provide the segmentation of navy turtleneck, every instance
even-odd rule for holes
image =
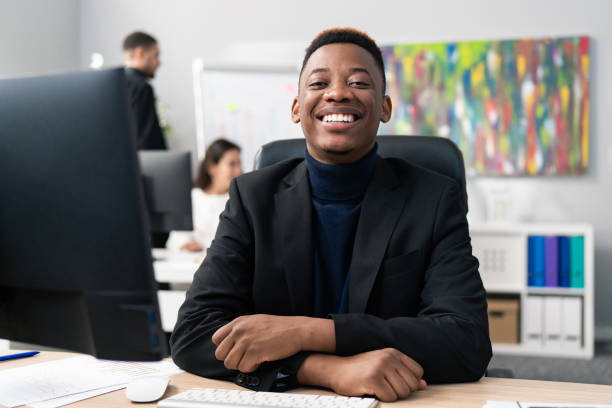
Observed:
[[[357,224],[362,201],[373,171],[376,160],[377,144],[372,150],[357,162],[347,164],[329,165],[318,162],[306,150],[305,154],[312,194],[312,200],[316,220],[315,224],[314,267],[314,317],[326,317],[332,313],[347,313],[349,270]]]

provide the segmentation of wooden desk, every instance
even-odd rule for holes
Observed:
[[[428,386],[426,390],[415,393],[407,399],[393,403],[381,403],[379,407],[440,408],[481,408],[487,400],[516,400],[530,402],[548,402],[594,404],[612,404],[612,386],[556,382],[510,379],[484,378],[475,383]],[[202,387],[242,389],[233,383],[203,378],[187,373],[182,373],[172,377],[164,398],[194,387]],[[141,408],[156,407],[156,403],[144,404],[130,402],[125,396],[124,389],[72,404],[67,407],[96,408],[121,407],[137,407]],[[42,352],[37,356],[3,362],[0,363],[0,370],[74,356],[74,353],[51,352]],[[299,389],[292,392],[323,394],[333,395],[329,392],[312,389]]]

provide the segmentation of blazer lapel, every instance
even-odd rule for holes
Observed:
[[[282,258],[293,314],[310,316],[313,312],[313,267],[314,261],[311,192],[305,162],[302,162],[289,174],[283,180],[287,187],[275,195],[275,201],[279,222],[275,227],[280,229],[276,236],[280,236],[282,240],[280,244]]]
[[[366,191],[361,210],[356,233],[350,270],[348,313],[365,313],[368,299],[373,286],[392,232],[406,200],[406,191],[398,187],[400,183],[394,172],[382,158],[378,156],[371,182]]]

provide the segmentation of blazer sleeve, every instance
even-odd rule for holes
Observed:
[[[472,254],[464,201],[456,181],[449,181],[440,196],[432,229],[432,247],[422,289],[420,310],[415,317],[397,317],[384,319],[368,314],[355,313],[333,315],[336,334],[336,352],[341,355],[352,355],[367,351],[389,347],[395,348],[419,362],[424,367],[424,378],[430,383],[461,382],[478,380],[484,373],[492,354],[488,330],[486,295],[478,270],[478,261]]]
[[[280,385],[277,381],[279,374],[288,374],[291,379],[307,355],[303,352],[282,360],[262,364],[255,372],[246,374],[227,369],[214,355],[216,348],[211,339],[215,331],[238,316],[252,314],[251,297],[251,288],[254,256],[252,227],[244,208],[235,178],[230,185],[229,198],[225,210],[221,215],[217,232],[205,259],[194,276],[194,280],[187,292],[185,301],[179,310],[177,322],[170,339],[172,358],[180,368],[200,376],[231,380],[242,386],[256,390],[271,390]],[[283,384],[290,388],[292,384]]]

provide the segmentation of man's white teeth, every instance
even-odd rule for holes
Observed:
[[[328,114],[323,117],[323,122],[353,122],[355,119],[353,115],[351,114]]]

